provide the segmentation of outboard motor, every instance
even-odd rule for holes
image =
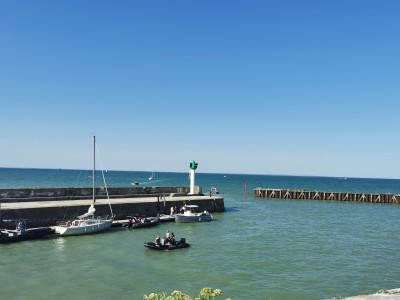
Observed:
[[[183,243],[187,243],[186,242],[185,238],[181,238],[180,243],[185,244]]]

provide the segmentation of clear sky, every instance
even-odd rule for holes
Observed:
[[[232,0],[186,1],[42,1],[0,1],[0,167],[69,168],[91,168],[92,134],[97,137],[103,168],[110,170],[129,170],[186,172],[192,159],[199,163],[198,172],[305,175],[352,177],[400,178],[400,0],[373,1],[364,0],[322,1],[236,1]]]

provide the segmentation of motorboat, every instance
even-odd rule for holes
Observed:
[[[133,229],[140,228],[144,228],[151,227],[155,226],[159,224],[159,218],[157,217],[144,217],[146,218],[134,217],[128,216],[129,220],[130,221],[122,226],[129,228],[135,228]]]
[[[16,229],[12,230],[8,229],[4,229],[0,230],[0,243],[7,243],[23,241],[28,240],[38,239],[48,235],[54,234],[54,230],[49,227],[44,227],[27,229],[24,221],[20,219],[17,223]]]
[[[199,206],[195,205],[186,205],[182,207],[183,213],[175,214],[175,221],[183,223],[184,222],[199,222],[212,221],[213,217],[209,212],[205,210],[201,212],[196,212],[199,210]]]
[[[159,216],[158,214],[159,221],[162,222],[170,222],[175,221],[174,213],[173,215],[160,214]]]
[[[55,226],[55,232],[62,236],[75,235],[83,235],[95,233],[99,232],[104,231],[110,228],[112,224],[112,218],[94,217],[95,209],[94,207],[95,203],[95,170],[96,162],[95,164],[96,143],[96,139],[93,135],[93,154],[94,158],[93,169],[93,200],[91,205],[88,210],[88,212],[80,216],[76,219],[72,221],[61,222],[58,226]],[[112,210],[110,205],[111,216],[113,215]]]
[[[210,190],[210,195],[220,194],[219,193],[219,192],[217,188],[216,187],[212,187]]]
[[[174,250],[179,249],[186,248],[190,247],[190,244],[186,243],[186,242],[185,238],[181,238],[181,240],[175,243],[166,243],[166,244],[150,242],[146,242],[144,243],[144,247],[145,247],[152,250]]]
[[[123,220],[113,220],[112,223],[111,228],[115,228],[126,227],[127,225],[130,221],[131,220],[125,219]]]

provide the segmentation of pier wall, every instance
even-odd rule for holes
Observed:
[[[24,219],[28,227],[54,226],[60,221],[72,219],[87,212],[88,207],[91,203],[93,189],[89,188],[43,188],[41,189],[0,189],[0,228],[6,228],[9,226],[1,220],[13,219]],[[201,210],[207,210],[211,212],[225,212],[224,199],[220,197],[203,196],[201,187],[196,187],[195,191],[198,195],[188,195],[190,187],[123,187],[121,188],[108,188],[109,197],[115,220],[120,220],[132,215],[155,216],[159,213],[169,214],[172,205],[178,209],[185,204],[195,204],[199,206]],[[108,198],[105,189],[97,188],[96,195],[96,216],[103,216],[111,215],[110,208],[107,200],[99,200]]]
[[[93,188],[22,188],[20,189],[0,189],[0,202],[18,202],[41,201],[68,200],[92,199]],[[191,187],[152,187],[150,186],[146,187],[134,186],[132,187],[111,187],[107,188],[108,192],[110,198],[119,198],[152,197],[155,195],[168,195],[172,194],[181,195],[185,195],[189,193]],[[96,188],[95,191],[97,200],[107,198],[107,193],[105,188]],[[202,194],[202,188],[196,185],[195,190],[195,194]]]
[[[383,194],[361,193],[328,192],[318,191],[295,190],[279,189],[275,189],[255,188],[254,191],[254,196],[258,198],[269,198],[292,199],[324,200],[341,201],[363,202],[378,203],[382,203],[399,204],[400,200],[400,194],[389,194],[391,193]]]
[[[194,204],[199,206],[201,210],[207,210],[211,212],[225,212],[223,197],[190,197],[180,196],[171,198],[166,201],[148,200],[142,201],[138,199],[134,202],[124,202],[120,201],[116,203],[111,201],[112,210],[116,220],[122,220],[127,218],[127,216],[134,216],[138,215],[145,216],[155,216],[159,213],[169,214],[172,205],[178,209],[185,204]],[[88,205],[78,204],[74,206],[42,207],[43,202],[40,202],[41,206],[18,209],[8,209],[0,211],[0,228],[6,228],[12,224],[7,224],[1,220],[7,220],[24,219],[28,227],[54,226],[60,221],[73,219],[87,212]],[[105,216],[110,215],[110,208],[108,204],[96,204],[96,216]]]

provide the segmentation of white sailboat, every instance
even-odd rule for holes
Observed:
[[[99,217],[97,218],[94,217],[95,210],[94,206],[95,202],[95,163],[96,141],[95,136],[93,136],[94,150],[93,178],[93,200],[92,204],[89,208],[87,213],[77,217],[74,221],[67,221],[62,224],[55,227],[56,232],[63,236],[72,235],[81,235],[90,234],[106,230],[110,228],[112,224],[112,219],[102,218]],[[111,216],[112,214],[111,206],[110,204]]]
[[[149,180],[154,180],[155,178],[155,174],[153,171],[152,174],[149,178]]]

